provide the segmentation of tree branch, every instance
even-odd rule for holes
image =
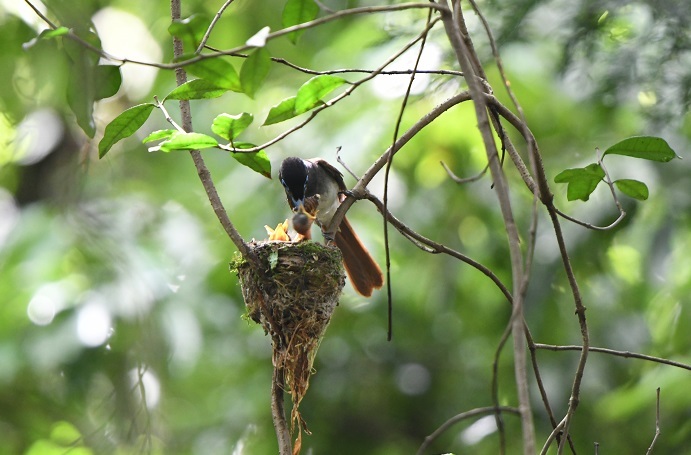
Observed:
[[[227,234],[236,246],[243,257],[252,262],[256,262],[256,258],[247,245],[229,218],[216,189],[208,169],[199,150],[192,150],[190,152],[199,177],[206,192],[213,210]],[[192,119],[189,100],[182,100],[179,102],[182,120],[182,128],[187,132],[193,131]],[[180,0],[171,0],[171,16],[172,20],[179,20],[181,12]],[[174,36],[173,40],[174,50],[174,57],[180,57],[184,53],[182,41],[178,38]],[[178,86],[183,84],[188,80],[184,68],[180,67],[175,70],[176,76],[176,81]]]
[[[431,434],[425,438],[424,442],[417,451],[417,455],[422,455],[437,438],[455,424],[464,420],[470,418],[485,414],[496,413],[508,413],[521,416],[519,410],[513,407],[503,406],[498,407],[492,406],[490,407],[477,408],[457,415],[449,419],[445,422]]]
[[[328,234],[334,234],[336,229],[340,224],[349,209],[356,200],[365,198],[367,193],[367,186],[378,172],[383,168],[386,163],[389,153],[396,153],[409,141],[425,127],[431,123],[442,114],[454,106],[463,102],[471,99],[469,92],[464,91],[446,100],[434,108],[419,120],[397,139],[395,143],[386,150],[370,167],[350,191],[350,195],[342,202],[331,221],[330,225],[326,227],[325,232]]]
[[[645,455],[650,455],[661,433],[660,424],[660,386],[656,390],[656,411],[655,428],[655,432],[654,437]]]
[[[285,418],[284,401],[285,373],[284,367],[279,365],[274,365],[271,390],[271,407],[273,423],[278,442],[279,455],[292,455],[292,443],[289,429]]]
[[[535,453],[535,438],[527,379],[526,354],[523,331],[523,262],[518,232],[513,216],[509,194],[509,189],[499,160],[499,156],[490,126],[484,87],[480,80],[472,62],[472,54],[465,42],[459,27],[461,11],[460,3],[456,1],[452,12],[442,11],[441,15],[447,35],[469,88],[472,97],[479,128],[487,155],[491,173],[508,238],[513,287],[512,326],[514,357],[514,366],[523,434],[523,453],[526,455]]]
[[[219,10],[217,12],[211,22],[199,44],[195,52],[195,55],[199,55],[205,47],[213,29],[225,10],[234,0],[226,0]]]

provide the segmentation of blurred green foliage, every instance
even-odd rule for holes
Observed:
[[[122,85],[117,95],[99,101],[88,72],[75,77],[74,58],[99,59],[62,37],[38,40],[23,49],[46,25],[22,2],[2,2],[0,9],[0,141],[0,454],[106,453],[257,454],[277,452],[268,402],[271,377],[270,341],[258,326],[248,323],[236,278],[227,269],[235,250],[215,218],[187,152],[149,153],[141,142],[150,132],[171,127],[156,108],[139,132],[118,143],[99,161],[97,145],[106,125],[127,108],[168,94],[176,85],[172,71],[129,72],[133,64],[122,65]],[[394,305],[394,339],[386,342],[386,292],[364,300],[347,287],[317,356],[310,389],[300,408],[313,434],[303,439],[305,453],[413,454],[426,436],[454,414],[489,404],[492,359],[511,312],[501,293],[482,273],[449,257],[426,254],[395,233],[391,237],[391,281]],[[595,152],[634,134],[664,137],[678,154],[687,157],[690,143],[688,9],[681,2],[551,1],[479,1],[495,31],[511,84],[539,144],[550,180],[563,170],[595,161]],[[663,164],[612,156],[607,163],[612,176],[644,180],[651,192],[645,203],[621,196],[628,217],[612,231],[591,231],[565,222],[564,230],[586,306],[592,345],[655,355],[691,364],[691,258],[691,184],[688,159]],[[395,156],[389,204],[394,214],[423,235],[461,251],[492,269],[506,283],[510,278],[505,232],[489,180],[457,186],[438,163],[442,161],[458,175],[471,176],[484,167],[484,154],[472,107],[466,103],[442,115]],[[589,453],[596,441],[606,453],[644,453],[654,436],[655,388],[661,387],[662,432],[655,453],[690,453],[691,372],[669,366],[593,353],[589,359],[572,433],[578,453]],[[380,76],[266,151],[274,167],[286,156],[323,157],[334,162],[337,146],[351,169],[360,174],[390,145],[406,77]],[[311,69],[373,68],[420,31],[423,11],[346,18],[303,33],[295,46],[288,36],[267,43],[269,54]],[[172,61],[169,3],[126,0],[45,1],[46,15],[58,24],[89,34],[111,54],[148,61]],[[580,336],[572,301],[548,220],[542,212],[525,316],[537,343],[579,344]],[[280,184],[240,165],[219,149],[203,152],[231,219],[245,238],[265,238],[264,228],[290,216]],[[223,113],[266,119],[271,107],[294,94],[313,76],[274,62],[253,100],[238,92],[191,103],[196,132],[211,134],[213,119]],[[208,44],[221,50],[241,45],[263,27],[282,28],[283,1],[233,3],[217,23]],[[434,452],[498,454],[492,419],[458,424],[434,444]],[[578,354],[538,351],[540,371],[556,415],[565,412]],[[418,77],[421,88],[413,95],[402,122],[406,128],[459,88],[458,80],[447,76]],[[568,202],[565,188],[555,185],[556,203],[566,212],[594,224],[609,224],[618,213],[602,184],[586,202]],[[373,206],[361,201],[348,215],[380,264],[385,262],[381,220]],[[527,236],[532,198],[507,162],[517,223]],[[479,23],[468,10],[470,32],[486,61],[497,96],[508,104]],[[456,69],[440,29],[430,35],[428,69]],[[516,404],[510,351],[504,351],[499,364],[500,404]],[[273,138],[302,118],[272,125],[247,127],[241,139],[258,144]],[[223,2],[183,1],[183,15],[206,25]],[[552,430],[533,389],[538,442]],[[517,419],[505,416],[508,441],[521,437]],[[185,38],[188,53],[201,37],[193,33]],[[332,1],[327,5],[336,10],[361,3]],[[230,56],[223,60],[240,70],[244,59]],[[165,105],[179,121],[176,101]],[[382,194],[380,177],[369,188]],[[362,75],[344,74],[351,83]]]

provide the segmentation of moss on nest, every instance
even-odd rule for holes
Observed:
[[[284,368],[286,389],[291,393],[293,404],[290,421],[302,428],[304,424],[298,411],[299,405],[307,390],[313,363],[320,341],[328,325],[345,283],[345,277],[341,254],[338,248],[311,242],[270,242],[253,242],[248,245],[259,260],[259,270],[243,258],[236,259],[231,265],[231,270],[238,274],[249,317],[262,326],[272,339],[274,368]]]

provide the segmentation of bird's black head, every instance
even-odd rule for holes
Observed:
[[[296,206],[304,200],[305,194],[305,189],[307,181],[307,169],[305,161],[297,157],[289,157],[284,160],[281,165],[279,171],[279,178],[285,190],[292,207]]]

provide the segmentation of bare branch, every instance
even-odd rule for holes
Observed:
[[[354,74],[356,73],[369,74],[376,71],[372,69],[356,68],[346,68],[327,70],[315,70],[297,65],[281,57],[271,57],[271,61],[281,64],[306,74],[317,75]],[[416,69],[406,69],[402,70],[389,70],[379,71],[377,75],[399,75],[422,74],[441,75],[446,76],[463,77],[463,73],[459,71],[439,69],[434,70]],[[250,54],[240,53],[230,55],[234,57],[248,58]],[[219,53],[223,51],[206,45],[206,48]]]
[[[660,424],[660,386],[656,390],[656,409],[655,430],[655,434],[653,439],[645,455],[650,455],[661,433]]]
[[[591,352],[595,352],[626,358],[632,358],[649,361],[676,367],[691,371],[691,365],[663,358],[627,351],[623,351],[606,348],[604,348],[589,346],[588,349]],[[535,343],[534,345],[536,349],[555,351],[582,351],[584,347],[575,345],[552,345],[539,343]]]
[[[418,233],[410,228],[388,211],[386,218],[388,222],[396,228],[403,236],[407,238],[419,248],[429,253],[437,254],[441,253],[446,254],[462,261],[478,270],[492,280],[506,298],[510,304],[513,300],[510,292],[504,283],[489,268],[469,257],[440,243],[434,241]],[[384,208],[383,202],[367,191],[364,197],[374,203],[378,210],[383,214]]]
[[[486,173],[490,166],[486,164],[482,171],[475,175],[470,177],[464,178],[458,177],[443,161],[439,161],[441,165],[447,173],[450,178],[457,184],[464,184],[473,182],[478,180],[482,178]]]
[[[381,71],[402,55],[424,37],[428,31],[439,21],[434,19],[425,29],[422,33],[408,43],[376,69],[365,77],[351,84],[343,93],[324,103],[312,110],[306,120],[295,126],[285,131],[274,138],[262,144],[252,148],[238,149],[230,147],[221,147],[225,150],[240,153],[250,153],[262,150],[282,140],[286,137],[299,130],[309,123],[322,111],[333,106],[340,101],[347,97],[361,85],[377,76]]]
[[[175,121],[170,115],[165,107],[163,103],[160,102],[157,96],[154,96],[155,106],[161,110],[167,122],[171,124],[178,132],[185,133],[185,130],[179,125]]]
[[[387,157],[384,180],[384,194],[383,199],[384,209],[383,213],[385,254],[386,258],[386,275],[387,297],[388,323],[387,340],[392,340],[392,312],[393,308],[392,297],[392,288],[388,224],[387,220],[388,210],[389,179],[391,167],[393,162],[393,153],[390,151]],[[420,46],[406,90],[396,121],[390,150],[392,151],[398,137],[402,120],[410,95],[415,76],[415,72],[418,68],[427,39],[428,33],[431,28],[431,20],[432,10],[429,10],[425,30],[421,40]]]
[[[446,8],[434,2],[428,3],[406,3],[394,5],[372,6],[354,8],[338,11],[332,14],[307,22],[288,27],[269,34],[266,38],[267,41],[289,34],[296,31],[309,29],[336,20],[355,15],[391,12],[412,9],[429,9],[442,11]],[[128,63],[159,68],[159,69],[174,70],[196,63],[202,60],[224,56],[234,56],[254,47],[246,44],[228,50],[218,51],[207,54],[198,54],[193,57],[180,62],[166,63],[149,62],[111,55],[85,41],[70,30],[65,36],[78,42],[86,48],[94,52],[105,59],[122,64]],[[39,15],[53,30],[58,26],[51,22],[44,16],[40,14]],[[31,6],[30,0],[24,0]]]
[[[46,16],[29,0],[25,0],[25,3],[33,10],[35,14],[39,17],[52,29],[56,29],[57,25],[55,24]]]
[[[271,404],[272,418],[276,435],[278,440],[279,455],[292,455],[292,443],[289,429],[285,418],[284,401],[285,373],[284,367],[279,365],[274,365],[271,390]]]
[[[217,12],[212,20],[195,52],[195,55],[199,55],[204,48],[210,36],[213,29],[225,10],[234,0],[226,0],[219,10]]]
[[[452,13],[444,10],[441,15],[447,35],[461,69],[464,73],[472,97],[479,129],[482,137],[506,231],[508,236],[509,253],[511,262],[513,289],[512,326],[514,357],[514,367],[521,417],[523,436],[523,453],[527,455],[535,452],[535,434],[526,374],[526,350],[523,333],[523,295],[521,287],[524,280],[523,262],[519,236],[512,212],[509,190],[499,159],[499,155],[494,140],[487,111],[488,105],[485,96],[486,91],[475,68],[477,58],[474,52],[470,50],[459,27],[462,14],[460,3],[456,0]]]
[[[425,127],[431,123],[442,114],[454,106],[460,103],[471,99],[468,92],[462,92],[448,99],[434,108],[412,126],[402,135],[398,139],[394,145],[389,147],[369,168],[351,191],[351,195],[343,201],[332,219],[331,224],[324,230],[328,234],[333,234],[348,210],[358,198],[363,198],[366,193],[366,187],[386,163],[388,155],[390,152],[395,154],[410,140]]]
[[[250,261],[255,262],[256,258],[247,245],[229,218],[227,213],[221,201],[210,174],[201,154],[197,149],[190,152],[198,174],[213,209],[222,226],[243,257]],[[182,120],[182,129],[187,132],[193,131],[192,119],[189,101],[185,100],[179,102]],[[180,19],[180,0],[171,0],[171,16],[172,20]],[[180,56],[184,53],[182,42],[178,37],[173,37],[174,54],[176,58]],[[178,68],[176,71],[176,81],[178,86],[184,84],[187,78],[184,68]]]
[[[466,419],[485,414],[496,413],[508,413],[516,415],[520,415],[519,410],[513,407],[504,406],[498,407],[492,406],[490,407],[486,407],[478,408],[456,415],[445,422],[436,430],[433,433],[426,437],[423,443],[417,451],[417,455],[423,455],[428,448],[436,439],[453,425]]]

